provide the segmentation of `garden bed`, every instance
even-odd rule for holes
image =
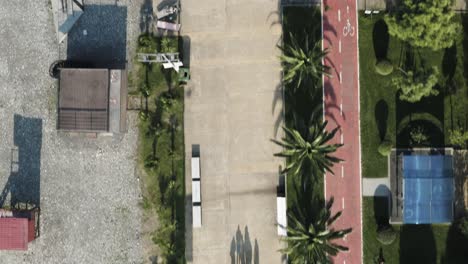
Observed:
[[[139,164],[143,172],[143,207],[149,219],[158,219],[158,224],[155,230],[149,230],[151,240],[159,247],[159,252],[167,263],[185,263],[185,227],[184,204],[185,200],[184,171],[184,130],[183,124],[184,100],[183,87],[179,86],[177,75],[173,69],[163,69],[161,64],[150,64],[136,63],[132,84],[134,88],[131,93],[142,98],[139,115],[140,120],[139,125],[140,129],[139,144]],[[139,39],[139,52],[174,52],[179,50],[179,39],[166,37],[162,38],[157,38],[151,35],[142,35]]]
[[[435,52],[429,49],[423,49],[413,52],[417,54],[416,58],[423,58],[424,61],[417,60],[417,64],[425,63],[427,67],[436,66],[439,70],[439,80],[437,86],[440,95],[427,97],[416,103],[409,103],[402,101],[398,98],[397,91],[392,82],[392,78],[399,72],[398,68],[403,62],[403,53],[408,51],[404,44],[399,40],[388,35],[386,25],[383,19],[384,15],[365,16],[360,12],[359,23],[360,76],[361,106],[361,131],[362,145],[362,177],[387,177],[387,158],[378,153],[378,146],[384,139],[392,141],[395,146],[403,148],[419,146],[410,140],[410,135],[413,127],[421,127],[428,138],[421,146],[442,147],[450,145],[449,136],[449,130],[467,128],[468,107],[467,64],[464,54],[468,47],[468,39],[459,39],[454,47],[448,49]],[[386,58],[390,60],[395,68],[390,75],[384,76],[377,74],[375,68],[376,60]],[[462,23],[466,32],[467,18],[464,14],[456,18]]]

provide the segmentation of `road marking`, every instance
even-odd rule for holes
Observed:
[[[340,84],[342,83],[342,73],[340,70],[339,74]]]
[[[341,102],[340,104],[340,115],[343,116],[343,110],[342,107],[343,109],[343,105]]]
[[[343,196],[342,199],[342,209],[345,209],[345,201]]]
[[[347,12],[349,15],[349,4],[347,7]]]
[[[339,39],[339,53],[343,52],[340,50],[342,50],[341,47],[342,47],[341,43],[341,39]]]
[[[340,23],[341,19],[341,12],[339,8],[338,13],[338,20]]]
[[[342,178],[344,178],[344,167],[345,166],[341,165],[341,170]]]
[[[343,241],[346,241],[347,240],[347,236],[346,234],[343,238]]]
[[[344,259],[343,264],[346,264],[346,260],[345,261]]]
[[[344,142],[344,135],[342,131],[341,132],[341,144],[345,143]]]

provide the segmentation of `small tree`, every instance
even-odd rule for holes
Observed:
[[[375,68],[376,72],[381,75],[385,76],[391,74],[393,71],[393,66],[391,62],[387,59],[381,59],[376,63]]]
[[[412,128],[411,129],[410,134],[411,144],[421,145],[427,143],[429,140],[429,138],[426,133],[425,129],[421,126],[416,126]]]
[[[451,130],[449,134],[449,142],[453,145],[460,146],[464,146],[468,141],[468,131],[464,131],[460,129],[453,129],[455,130]]]
[[[434,50],[438,50],[451,47],[454,43],[460,31],[460,25],[454,20],[455,14],[452,8],[453,0],[402,0],[397,11],[386,16],[385,20],[388,26],[389,34],[398,38],[406,42],[415,47],[425,48],[426,47]]]
[[[468,238],[468,217],[464,216],[466,217],[464,217],[460,219],[458,224],[458,228],[463,235],[464,235],[467,240]]]
[[[383,156],[388,156],[390,153],[393,146],[393,143],[389,140],[386,140],[382,141],[378,148],[378,152]]]
[[[424,97],[440,94],[438,90],[433,89],[436,84],[437,84],[439,71],[438,71],[437,67],[434,67],[427,71],[421,70],[417,70],[416,72],[410,71],[406,72],[401,69],[402,74],[392,79],[393,83],[401,92],[400,97],[399,95],[400,100],[408,101],[412,103],[420,101]]]
[[[379,242],[384,245],[389,245],[393,243],[396,238],[396,233],[392,227],[393,226],[388,225],[387,226],[380,228],[377,233],[377,237],[376,237]]]

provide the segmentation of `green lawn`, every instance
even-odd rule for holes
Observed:
[[[363,199],[363,220],[364,264],[373,264],[381,249],[386,263],[392,264],[395,263],[405,264],[426,263],[451,264],[464,264],[468,263],[468,240],[459,233],[454,226],[444,225],[393,225],[398,234],[397,239],[390,245],[384,246],[378,242],[376,238],[379,222],[385,222],[388,218],[386,200],[379,198],[373,198],[367,197]]]
[[[185,217],[184,154],[184,134],[183,123],[184,101],[183,88],[179,87],[176,75],[173,70],[164,70],[160,64],[147,64],[136,63],[132,83],[136,90],[132,91],[133,94],[147,94],[143,109],[140,113],[139,160],[140,167],[144,169],[146,176],[143,180],[144,186],[143,194],[144,201],[143,206],[149,214],[156,213],[159,223],[158,229],[152,232],[151,237],[161,250],[162,257],[168,263],[185,263]],[[150,36],[139,42],[139,49],[161,50],[160,45],[163,39]],[[179,45],[177,38],[169,38],[168,45],[176,49]],[[147,87],[145,92],[141,91],[143,86]]]
[[[399,147],[408,147],[413,146],[409,141],[409,131],[408,124],[423,126],[429,136],[428,145],[435,147],[448,145],[448,131],[454,128],[467,126],[468,114],[468,90],[466,79],[468,69],[464,54],[468,47],[468,40],[461,38],[453,48],[436,52],[426,49],[416,51],[409,49],[404,49],[404,45],[398,40],[388,35],[382,15],[365,16],[361,14],[359,18],[360,79],[361,108],[362,165],[363,177],[387,177],[387,159],[378,153],[377,148],[383,139],[389,139]],[[417,103],[411,104],[398,100],[396,88],[392,85],[392,77],[399,73],[397,69],[403,62],[403,53],[409,50],[415,55],[416,66],[424,63],[427,67],[434,66],[438,67],[440,74],[438,86],[439,95],[426,98]],[[388,58],[394,65],[395,69],[392,74],[385,76],[378,75],[375,71],[375,64],[378,58]],[[460,16],[459,20],[463,25],[467,24],[467,18]]]

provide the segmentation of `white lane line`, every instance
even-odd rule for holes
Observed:
[[[338,20],[340,23],[341,19],[341,11],[339,8],[338,13]]]
[[[343,241],[346,241],[347,240],[347,236],[346,234],[343,238]]]
[[[349,15],[349,5],[347,5],[347,12]]]
[[[343,109],[343,105],[341,102],[340,104],[340,115],[343,116],[343,110],[342,107]]]
[[[340,84],[342,83],[342,73],[340,70],[339,74]]]
[[[339,53],[343,52],[340,50],[342,50],[341,39],[339,39]]]
[[[342,209],[345,209],[345,201],[343,196],[342,199]]]
[[[342,131],[341,132],[341,144],[345,143],[344,142],[344,135]]]
[[[345,166],[341,165],[341,173],[343,179],[344,177],[344,167]]]
[[[344,259],[343,264],[346,264],[346,260],[345,261]]]

